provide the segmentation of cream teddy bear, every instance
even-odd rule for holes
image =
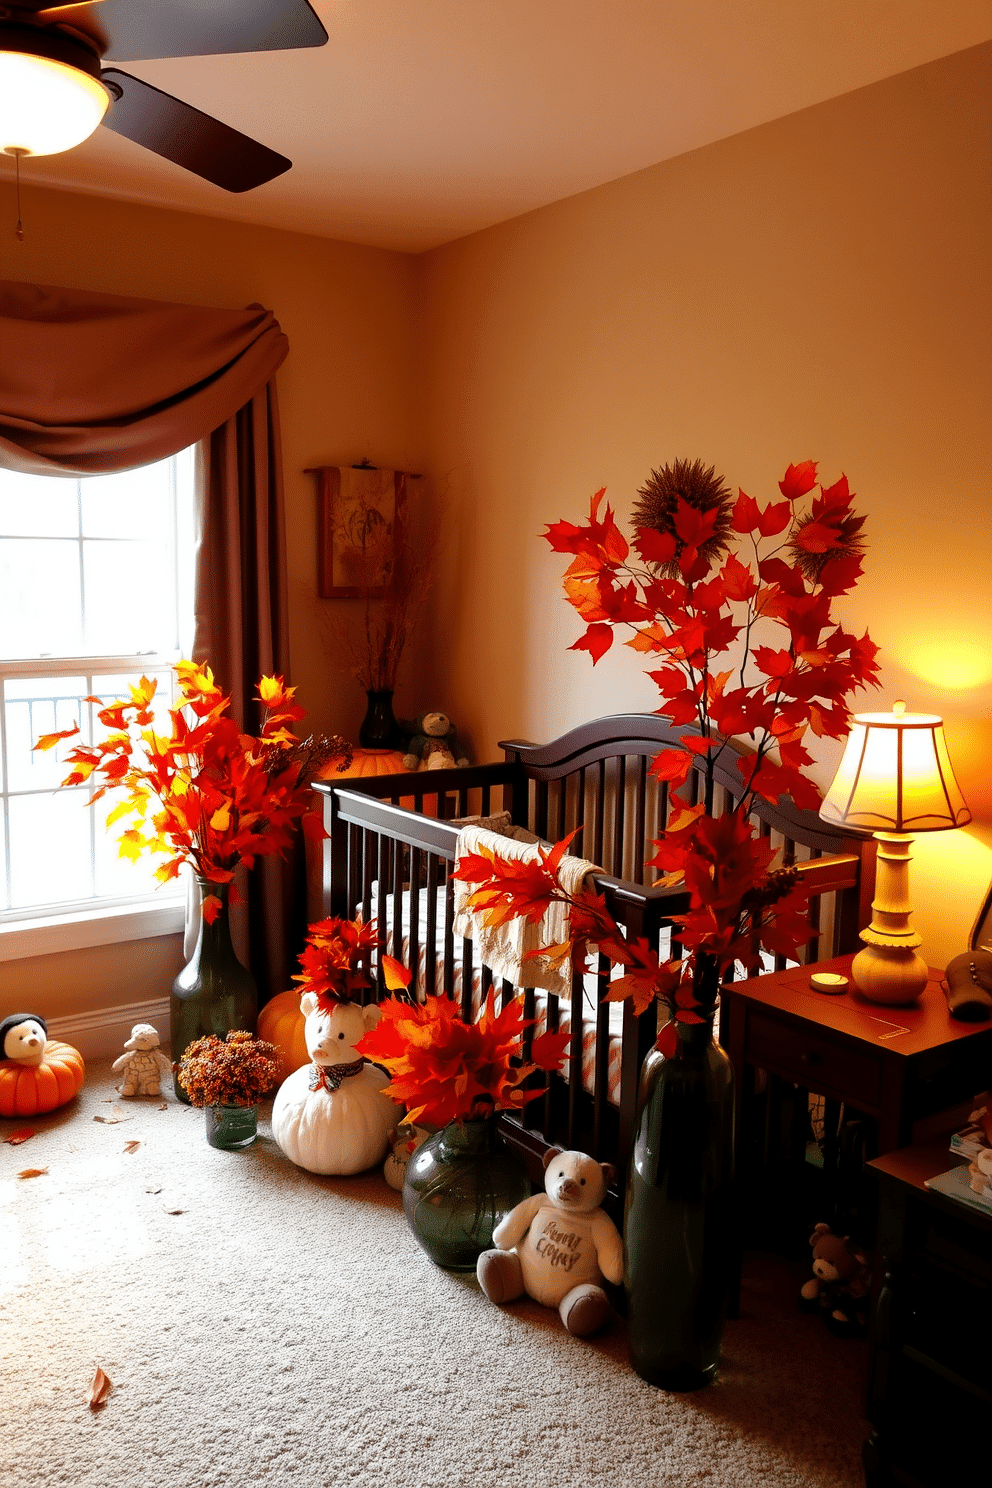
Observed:
[[[604,1279],[618,1285],[622,1278],[622,1241],[614,1223],[600,1206],[614,1169],[580,1152],[551,1149],[545,1156],[545,1192],[520,1202],[497,1227],[492,1235],[496,1248],[482,1253],[477,1264],[478,1283],[489,1300],[499,1305],[512,1301],[525,1293],[547,1307],[557,1307],[564,1325],[571,1334],[585,1337],[599,1330],[610,1317],[610,1304],[602,1285]]]
[[[127,1097],[142,1095],[156,1096],[161,1094],[161,1078],[171,1073],[171,1061],[159,1050],[160,1037],[154,1026],[146,1023],[140,1023],[133,1026],[130,1038],[125,1042],[125,1051],[112,1065],[112,1072],[124,1071],[124,1079],[120,1089],[121,1095]]]

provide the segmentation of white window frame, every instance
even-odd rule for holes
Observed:
[[[143,889],[133,895],[117,895],[0,911],[0,962],[178,933],[185,929],[187,889],[184,876],[149,892]],[[6,761],[6,726],[5,687],[8,679],[20,677],[106,677],[116,675],[129,676],[166,671],[182,658],[190,639],[180,635],[180,644],[171,651],[94,656],[74,655],[45,655],[0,659],[0,744]],[[0,872],[6,872],[9,859],[5,840]],[[178,546],[180,539],[174,506],[173,517],[174,543]],[[3,832],[9,831],[8,814],[4,811]],[[77,719],[87,738],[85,719]],[[79,809],[88,809],[81,800]]]

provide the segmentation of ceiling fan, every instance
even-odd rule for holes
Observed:
[[[82,3],[53,6],[46,0],[0,0],[0,150],[15,156],[58,153],[80,144],[101,124],[232,193],[250,190],[290,169],[291,160],[186,103],[121,70],[102,65],[105,58],[115,62],[303,48],[324,45],[329,36],[307,0],[86,0]]]

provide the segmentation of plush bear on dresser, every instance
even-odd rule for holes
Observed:
[[[551,1149],[545,1157],[545,1192],[520,1202],[493,1232],[496,1248],[482,1253],[477,1264],[477,1280],[488,1299],[497,1304],[513,1301],[525,1293],[545,1306],[557,1307],[566,1330],[577,1336],[587,1336],[599,1330],[610,1317],[610,1304],[601,1284],[604,1279],[618,1285],[622,1278],[622,1240],[614,1224],[600,1205],[614,1170],[581,1152]]]

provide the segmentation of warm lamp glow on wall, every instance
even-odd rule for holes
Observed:
[[[892,714],[856,714],[841,764],[820,809],[820,816],[831,824],[871,831],[878,844],[876,888],[871,925],[860,933],[866,947],[853,958],[852,975],[857,988],[873,1002],[896,1004],[912,1002],[920,995],[929,977],[926,964],[916,951],[923,939],[912,930],[909,885],[910,848],[917,832],[945,830],[967,824],[972,819],[954,776],[943,735],[942,719],[938,716],[906,713],[904,702],[895,702]]]

